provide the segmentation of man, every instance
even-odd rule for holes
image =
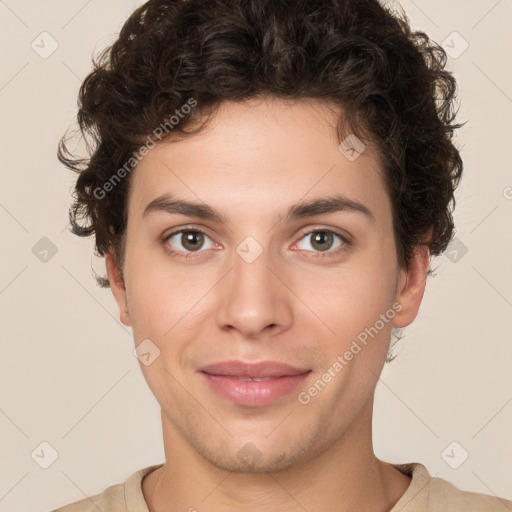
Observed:
[[[160,404],[166,462],[142,469],[98,495],[58,509],[62,512],[95,511],[325,511],[512,511],[512,501],[459,490],[444,479],[432,478],[422,463],[392,464],[375,458],[372,443],[372,416],[374,391],[385,361],[389,359],[391,334],[415,321],[423,296],[431,257],[442,253],[453,235],[451,202],[462,173],[462,160],[453,143],[455,80],[444,68],[445,53],[422,33],[412,33],[405,19],[384,9],[376,0],[219,0],[215,2],[152,0],[137,9],[125,24],[117,40],[86,79],[81,89],[79,120],[83,134],[92,135],[93,153],[85,165],[67,151],[63,140],[59,153],[60,161],[80,172],[71,220],[76,235],[94,235],[98,252],[105,257],[108,280],[123,323],[132,328],[144,378]]]

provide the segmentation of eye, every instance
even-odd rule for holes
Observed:
[[[201,249],[211,249],[216,245],[204,231],[198,228],[184,228],[176,231],[164,236],[163,241],[167,248],[171,253],[184,258],[194,257],[194,253],[202,252]],[[303,234],[300,240],[296,245],[299,245],[304,240],[313,235],[309,244],[313,249],[301,247],[298,249],[319,253],[318,256],[324,256],[320,253],[326,253],[330,254],[345,251],[352,243],[344,236],[334,231],[325,229],[316,229]],[[337,237],[339,241],[338,244],[333,246]],[[211,242],[205,246],[206,241]]]
[[[201,252],[200,250],[204,245],[206,239],[210,240],[211,246],[205,248],[211,248],[214,244],[204,231],[196,228],[192,229],[182,229],[171,233],[165,236],[164,241],[170,248],[170,252],[179,254],[184,252],[183,256],[187,258],[187,253],[191,254],[195,252]]]
[[[322,253],[323,252],[336,253],[345,250],[351,243],[342,235],[331,230],[317,229],[318,230],[313,230],[303,234],[301,241],[312,235],[311,242],[308,244],[313,247],[313,251]],[[332,251],[336,236],[341,242],[334,246],[334,250]],[[307,248],[304,250],[312,250]]]

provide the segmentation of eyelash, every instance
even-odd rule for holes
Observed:
[[[323,258],[338,254],[346,250],[353,244],[347,237],[336,231],[329,229],[315,228],[301,234],[299,241],[300,241],[305,237],[314,233],[329,233],[338,236],[342,242],[342,246],[335,249],[323,252],[317,251],[313,257],[319,257]],[[193,257],[204,251],[188,252],[180,251],[171,248],[168,243],[171,238],[177,234],[184,233],[201,233],[209,238],[208,234],[202,229],[194,227],[195,228],[182,228],[165,235],[163,238],[163,242],[166,247],[166,250],[173,255],[186,259]]]

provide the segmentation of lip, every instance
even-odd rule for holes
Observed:
[[[204,377],[210,389],[223,398],[239,405],[254,407],[268,405],[288,395],[307,378],[311,371],[310,369],[304,369],[273,361],[264,361],[256,363],[249,363],[241,361],[226,361],[206,366],[199,371]],[[251,380],[238,380],[238,378],[247,379],[266,379],[261,381]]]
[[[246,362],[238,360],[229,360],[208,365],[202,368],[201,371],[210,374],[215,375],[237,377],[259,378],[272,377],[294,376],[306,373],[311,370],[306,368],[299,368],[280,362],[267,360],[255,363]]]

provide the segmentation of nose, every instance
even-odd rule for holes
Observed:
[[[272,262],[269,252],[264,250],[252,261],[236,252],[230,260],[232,264],[231,270],[219,284],[216,318],[219,328],[238,332],[241,337],[253,339],[264,336],[276,335],[290,327],[293,319],[293,293],[285,284],[287,280],[283,272],[282,267]]]

